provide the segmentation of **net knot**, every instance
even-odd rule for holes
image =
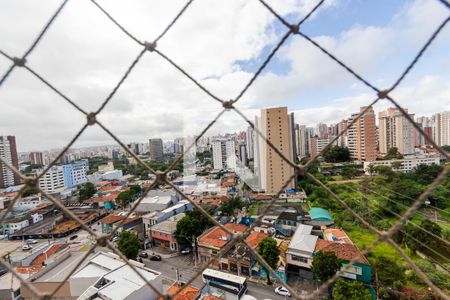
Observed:
[[[151,52],[155,50],[157,45],[157,43],[155,42],[146,42],[148,41],[144,42],[145,49]]]
[[[96,122],[96,113],[92,112],[87,115],[87,120],[89,126],[90,124],[90,126],[95,124]]]
[[[23,67],[26,63],[26,59],[24,58],[22,58],[14,57],[13,60],[14,65],[21,67]]]

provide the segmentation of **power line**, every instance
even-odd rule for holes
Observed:
[[[407,224],[411,224],[416,227],[420,229],[424,232],[438,239],[447,245],[450,246],[450,242],[429,231],[425,229],[419,225],[409,220],[408,219]],[[347,187],[353,191],[358,193],[369,200],[369,201],[374,202],[378,206],[382,208],[392,214],[400,218],[401,216],[398,214],[387,208],[386,207],[379,204],[378,201],[372,199],[368,199],[363,193],[355,189],[351,188],[347,186]]]

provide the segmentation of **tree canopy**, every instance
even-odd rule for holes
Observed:
[[[345,162],[350,160],[350,153],[348,148],[335,145],[326,150],[323,156],[325,161],[328,162],[332,163]]]
[[[134,260],[136,259],[140,249],[141,249],[141,244],[137,236],[134,232],[124,231],[123,230],[117,242],[118,249],[122,252],[120,253],[124,254],[128,259],[132,259]]]
[[[280,252],[279,247],[278,249],[276,240],[270,237],[265,237],[267,238],[262,239],[258,245],[258,252],[262,257],[268,264],[272,269],[276,269],[278,263]],[[267,277],[267,282],[270,286],[271,283],[270,278],[270,272],[266,269],[264,267]]]
[[[336,283],[333,288],[333,300],[368,300],[372,299],[369,289],[360,282],[360,281],[339,279]]]
[[[244,203],[241,199],[240,197],[232,197],[232,198],[226,201],[222,202],[220,206],[220,210],[230,216],[233,215],[236,209],[241,209],[244,207]]]
[[[79,190],[79,200],[85,200],[90,198],[96,193],[96,189],[94,184],[90,182],[86,182],[88,183],[83,184]]]
[[[384,157],[384,159],[388,160],[391,159],[402,159],[403,157],[403,155],[399,152],[397,147],[393,147],[389,149],[387,153]]]
[[[197,210],[191,211],[186,211],[184,216],[176,225],[176,229],[175,234],[177,241],[181,248],[190,248],[192,243],[192,238],[195,237],[195,238],[202,234],[207,228],[211,226],[210,220]]]
[[[311,269],[314,275],[314,277],[322,282],[324,282],[333,276],[341,267],[341,262],[334,253],[330,252],[325,252],[319,251],[314,255],[313,260],[312,267]]]
[[[123,191],[117,196],[116,201],[120,206],[124,208],[125,207],[131,202],[133,198],[133,194],[132,191],[128,190],[124,191]]]

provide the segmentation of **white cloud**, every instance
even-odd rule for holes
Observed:
[[[158,48],[170,57],[222,99],[227,100],[236,96],[253,75],[241,69],[238,62],[259,58],[265,47],[272,46],[278,39],[274,17],[257,1],[219,1],[197,0],[158,44]],[[108,20],[89,0],[70,1],[29,58],[30,65],[87,111],[94,111],[106,97],[141,49]],[[98,118],[124,141],[144,141],[153,136],[168,138],[197,133],[220,111],[221,106],[200,90],[178,71],[155,54],[148,51]],[[283,76],[270,69],[259,78],[238,105],[252,121],[259,108],[269,105],[289,105],[307,123],[339,119],[358,109],[372,95],[347,73],[312,46],[297,36],[276,55],[281,62],[291,64],[291,69]],[[17,135],[19,150],[44,149],[64,146],[86,119],[62,99],[24,70],[16,69],[0,89],[0,133]],[[366,26],[354,27],[338,36],[318,36],[314,38],[357,70],[377,81],[385,78],[377,76],[385,61],[393,55],[400,55],[406,47],[418,47],[426,34],[432,31],[445,10],[425,1],[415,1],[396,16],[392,22],[384,27]],[[21,56],[61,1],[32,2],[19,0],[0,2],[0,18],[6,26],[0,27],[1,49],[14,56]],[[114,17],[141,40],[153,40],[175,16],[186,1],[99,1]],[[399,99],[412,99],[408,107],[424,113],[445,107],[440,103],[448,101],[448,77],[430,72],[418,85],[406,86],[397,91]],[[316,1],[270,1],[281,14],[295,19],[309,11]],[[342,96],[342,88],[350,96],[319,108],[311,98],[307,103],[300,96],[308,90],[328,91],[331,95],[336,88]],[[211,129],[210,133],[244,128],[246,124],[233,113],[228,113]],[[84,145],[111,143],[111,139],[97,128],[89,128],[78,145]],[[407,43],[415,29],[421,32],[416,45]],[[9,67],[9,62],[0,56],[0,75]],[[320,10],[332,9],[340,1],[326,1],[327,9],[324,5]],[[419,104],[425,97],[431,104],[425,109]],[[437,17],[421,20],[422,11]],[[448,34],[439,41],[445,45],[448,40]],[[310,106],[305,111],[298,108]],[[321,18],[319,13],[312,18]]]

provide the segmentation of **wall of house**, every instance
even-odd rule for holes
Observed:
[[[357,280],[366,283],[371,283],[372,275],[372,269],[370,265],[360,263],[356,263],[352,265],[355,267],[347,271],[344,277]],[[347,265],[350,261],[343,261],[343,266]]]

